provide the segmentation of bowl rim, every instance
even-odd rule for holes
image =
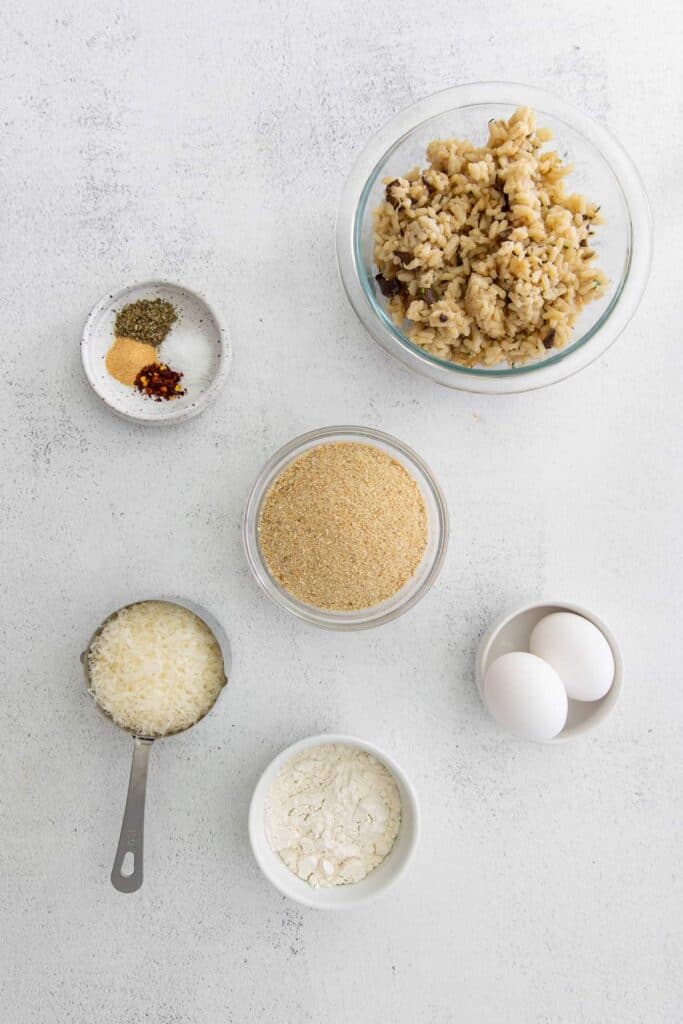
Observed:
[[[395,759],[378,746],[359,737],[343,733],[322,733],[304,738],[289,745],[272,758],[261,773],[252,793],[248,814],[248,833],[253,856],[266,879],[283,895],[305,906],[320,910],[347,910],[372,901],[383,895],[403,877],[413,860],[420,840],[421,828],[419,805],[415,789],[409,778]],[[282,765],[306,749],[329,744],[340,744],[355,747],[371,754],[389,770],[399,787],[402,800],[401,829],[406,819],[403,810],[405,800],[409,806],[409,833],[403,862],[386,876],[381,885],[371,892],[359,892],[356,885],[336,887],[332,890],[324,887],[313,888],[296,876],[282,863],[284,873],[281,878],[276,877],[262,853],[264,845],[277,857],[270,845],[265,832],[264,818],[265,802],[275,777]],[[330,891],[342,891],[350,897],[342,902],[325,901]],[[388,858],[370,873],[378,878],[385,867]],[[282,879],[288,879],[291,875],[291,886],[282,883]]]
[[[490,81],[460,85],[437,92],[400,111],[379,129],[358,157],[345,183],[338,211],[336,229],[337,264],[342,284],[356,316],[384,351],[408,367],[448,387],[472,392],[502,394],[533,390],[568,378],[600,357],[620,335],[636,311],[644,293],[652,262],[652,219],[645,189],[636,167],[617,139],[593,118],[562,99],[542,89],[513,82]],[[629,245],[625,269],[614,296],[596,324],[567,348],[542,361],[502,370],[464,367],[432,356],[412,343],[392,322],[367,291],[358,263],[357,239],[368,196],[385,159],[422,123],[447,111],[489,103],[524,104],[541,109],[582,134],[593,145],[612,173],[621,192],[629,220]],[[608,322],[612,329],[605,332]]]
[[[566,743],[578,738],[593,730],[612,714],[623,692],[624,670],[623,656],[616,637],[606,623],[594,612],[579,602],[546,598],[539,601],[532,601],[508,610],[493,622],[481,639],[475,657],[475,684],[480,697],[485,706],[483,693],[484,669],[492,645],[503,629],[516,618],[530,611],[547,609],[547,615],[559,611],[573,612],[595,625],[608,642],[614,659],[614,676],[610,688],[600,701],[595,702],[596,706],[590,717],[566,731],[566,727],[555,737],[549,740],[533,741],[549,744]]]
[[[430,467],[413,449],[392,435],[374,428],[355,425],[334,425],[316,429],[297,436],[278,449],[265,463],[251,487],[243,515],[243,545],[250,570],[259,587],[276,603],[297,617],[318,627],[341,631],[350,631],[377,627],[395,619],[409,610],[430,590],[438,577],[447,554],[449,537],[449,518],[446,499]],[[270,486],[281,472],[300,454],[318,444],[331,443],[334,438],[359,438],[361,443],[378,443],[394,450],[403,459],[417,469],[429,489],[437,514],[436,543],[428,572],[420,584],[410,591],[412,576],[398,593],[406,591],[405,597],[395,607],[385,608],[386,602],[353,612],[333,611],[316,608],[305,604],[292,596],[273,579],[262,556],[258,542],[258,512]]]
[[[216,398],[226,381],[232,360],[232,344],[223,319],[215,308],[202,293],[180,282],[168,279],[155,278],[146,280],[134,281],[115,290],[106,292],[94,306],[88,315],[82,331],[80,346],[81,361],[86,378],[96,396],[120,418],[147,426],[160,427],[172,425],[187,421],[201,414]],[[122,409],[114,404],[108,392],[93,373],[89,357],[92,334],[98,320],[104,311],[131,292],[141,289],[168,289],[183,292],[200,305],[204,306],[215,323],[220,339],[220,354],[213,377],[192,405],[181,408],[170,408],[174,403],[167,403],[162,416],[155,416],[142,410],[137,412]]]

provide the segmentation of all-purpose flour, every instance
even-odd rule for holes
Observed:
[[[355,747],[338,744],[326,744],[302,752],[284,765],[278,774],[266,802],[265,827],[270,844],[291,871],[313,886],[332,886],[358,882],[381,863],[391,849],[399,830],[401,818],[401,805],[399,791],[392,775],[374,756]]]

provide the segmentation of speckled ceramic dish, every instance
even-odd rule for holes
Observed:
[[[84,327],[81,344],[81,357],[86,376],[97,395],[117,414],[127,419],[151,425],[164,425],[182,422],[199,414],[213,401],[225,380],[231,354],[227,333],[216,312],[203,297],[186,287],[164,281],[148,281],[105,295],[92,311]],[[127,304],[142,299],[157,298],[172,302],[178,313],[178,319],[157,351],[159,360],[166,361],[171,368],[183,373],[182,384],[187,393],[171,401],[156,401],[121,383],[110,375],[105,364],[106,355],[114,340],[114,323],[118,311]]]

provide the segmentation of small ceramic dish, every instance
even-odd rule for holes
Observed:
[[[224,383],[231,356],[231,351],[226,331],[215,311],[202,296],[186,287],[164,281],[148,281],[105,295],[96,305],[86,321],[81,342],[81,357],[86,376],[96,394],[115,412],[126,419],[151,425],[166,425],[185,421],[201,413],[214,399]],[[157,401],[120,382],[110,375],[105,364],[106,356],[114,341],[114,325],[117,313],[123,306],[141,299],[157,298],[171,302],[178,312],[178,319],[173,325],[167,337],[158,348],[158,361],[166,362],[173,369],[183,373],[182,384],[187,393],[171,401]]]
[[[558,736],[545,742],[554,743],[570,740],[593,729],[609,715],[614,708],[622,691],[623,679],[623,661],[619,646],[614,636],[604,622],[584,606],[575,603],[550,601],[525,605],[505,615],[493,624],[483,637],[475,661],[475,678],[478,691],[483,702],[483,681],[490,664],[501,655],[515,651],[528,651],[531,631],[540,620],[553,612],[564,611],[572,612],[583,617],[595,625],[608,642],[614,659],[615,670],[612,684],[608,692],[599,701],[587,702],[569,699],[567,723]]]
[[[296,902],[315,909],[335,910],[348,909],[373,899],[386,892],[403,875],[414,855],[419,841],[420,825],[418,805],[415,792],[405,773],[393,759],[374,745],[352,736],[336,734],[323,734],[307,738],[288,747],[273,759],[260,777],[253,794],[249,814],[249,836],[254,856],[265,877],[283,894]],[[265,830],[265,804],[276,776],[283,765],[302,751],[326,744],[342,744],[358,748],[369,753],[386,766],[397,784],[401,801],[401,824],[395,843],[384,861],[360,882],[347,885],[314,888],[291,872],[270,845]]]
[[[427,593],[439,574],[448,546],[448,513],[445,499],[433,474],[424,461],[409,447],[390,435],[370,428],[353,426],[333,426],[313,431],[295,438],[273,455],[263,468],[253,486],[245,508],[243,537],[247,560],[256,581],[270,598],[296,616],[320,627],[338,630],[356,630],[379,626],[394,619],[412,607]],[[416,482],[424,499],[428,522],[428,541],[421,562],[414,574],[395,594],[379,604],[354,611],[325,610],[303,603],[288,592],[271,575],[260,547],[259,526],[263,504],[271,486],[288,465],[308,449],[335,442],[353,442],[373,446],[387,453],[401,464]]]

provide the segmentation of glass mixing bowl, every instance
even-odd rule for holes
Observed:
[[[429,468],[414,451],[390,435],[369,428],[353,426],[334,426],[316,430],[295,438],[273,455],[263,468],[252,488],[245,511],[243,536],[247,561],[257,582],[270,598],[296,616],[321,627],[339,630],[357,630],[377,626],[396,618],[417,603],[433,584],[444,562],[448,539],[448,515],[445,499]],[[424,500],[428,523],[427,546],[415,574],[391,597],[379,604],[355,611],[324,610],[301,602],[282,587],[270,574],[260,547],[258,527],[264,500],[271,486],[286,466],[307,450],[324,444],[344,441],[371,445],[385,451],[402,465],[418,484]]]
[[[652,226],[648,200],[636,168],[624,150],[606,129],[562,100],[539,89],[511,83],[480,83],[460,86],[433,95],[399,113],[373,137],[356,162],[343,191],[336,228],[336,245],[340,274],[351,305],[368,331],[385,351],[410,368],[446,386],[481,393],[511,393],[539,388],[566,378],[600,357],[621,333],[637,309],[647,283],[652,257]],[[598,264],[610,280],[604,297],[586,306],[575,324],[572,343],[536,362],[518,366],[466,367],[434,357],[412,343],[390,318],[375,279],[372,212],[383,199],[383,178],[401,176],[416,165],[425,166],[427,144],[435,139],[457,137],[485,144],[489,119],[508,118],[520,104],[534,108],[539,126],[550,128],[554,136],[550,144],[574,169],[567,181],[568,191],[581,193],[599,204],[604,222],[596,232],[594,247]]]

